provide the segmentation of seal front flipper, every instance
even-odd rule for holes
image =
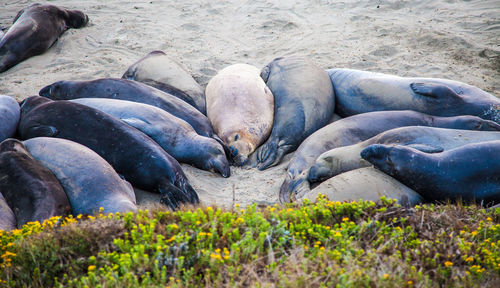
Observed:
[[[148,131],[152,124],[145,120],[137,118],[120,118],[120,120],[121,120],[130,126],[142,131]]]
[[[416,94],[433,98],[438,99],[447,97],[456,98],[461,98],[461,96],[459,95],[449,87],[445,85],[441,84],[431,83],[411,83],[410,86],[411,88]]]
[[[444,151],[444,148],[439,146],[435,146],[428,144],[412,144],[408,145],[404,145],[410,147],[426,153],[439,153]]]
[[[179,188],[168,182],[167,182],[157,189],[159,191],[161,196],[160,201],[160,203],[164,204],[171,208],[173,210],[174,210],[178,209],[181,203],[184,203],[189,201],[183,192]]]
[[[28,133],[30,136],[30,138],[39,137],[54,137],[58,134],[58,130],[55,127],[51,126],[45,126],[42,125],[38,126],[29,127],[27,135]]]

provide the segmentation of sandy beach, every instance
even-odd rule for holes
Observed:
[[[408,76],[447,78],[471,84],[500,97],[500,1],[488,0],[457,1],[453,0],[381,1],[348,0],[344,1],[143,1],[71,1],[46,1],[66,8],[82,10],[91,20],[86,28],[69,30],[44,54],[28,59],[0,75],[0,94],[10,95],[19,100],[37,94],[42,87],[60,80],[88,80],[105,77],[121,77],[127,67],[150,51],[162,50],[170,57],[184,64],[191,72],[197,81],[204,86],[221,69],[231,64],[246,63],[261,68],[277,56],[302,55],[309,57],[322,68],[345,67]],[[184,170],[205,205],[231,205],[235,203],[246,205],[256,202],[265,205],[277,202],[277,193],[284,178],[287,165],[286,161],[280,165],[263,172],[253,169],[232,168],[232,175],[229,179],[185,165]],[[0,26],[8,28],[19,10],[37,1],[1,0],[0,5]],[[139,194],[139,203],[146,203],[157,196]]]

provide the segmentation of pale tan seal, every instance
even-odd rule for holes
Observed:
[[[206,88],[207,115],[214,129],[219,136],[229,148],[235,164],[240,166],[246,163],[250,154],[261,144],[267,139],[271,131],[273,123],[274,103],[274,99],[272,93],[260,77],[260,70],[253,66],[245,64],[235,64],[225,68],[210,80]]]

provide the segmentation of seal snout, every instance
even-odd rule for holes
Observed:
[[[308,174],[308,181],[312,183],[322,181],[330,177],[332,177],[330,170],[326,168],[323,164],[324,163],[318,163],[311,167]]]
[[[51,92],[50,94],[52,85],[47,85],[49,86],[46,86],[39,91],[39,95],[47,98],[50,98]]]

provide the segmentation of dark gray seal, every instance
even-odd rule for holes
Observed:
[[[285,180],[280,189],[280,197],[281,201],[289,201],[291,195],[293,199],[296,194],[303,194],[309,192],[309,182],[307,181],[308,170],[314,163],[318,156],[327,151],[335,148],[354,144],[365,140],[387,130],[407,126],[413,126],[417,125],[457,129],[494,131],[500,131],[500,125],[494,122],[486,120],[473,116],[440,117],[427,115],[422,113],[411,111],[380,111],[361,114],[341,119],[319,130],[307,138],[300,146],[294,154],[288,166],[288,172]]]
[[[375,111],[400,110],[413,110],[431,115],[444,116],[473,115],[500,123],[500,99],[476,87],[456,81],[436,78],[406,78],[393,75],[348,69],[330,69],[328,71],[334,87],[336,98],[336,105],[335,110],[340,116],[345,117],[357,114]]]
[[[0,230],[9,231],[15,229],[16,229],[16,221],[15,216],[12,210],[8,205],[0,190]]]
[[[39,96],[33,96],[26,99],[21,107],[21,118],[19,126],[19,133],[22,139],[27,139],[37,137],[54,137],[68,139],[84,145],[97,153],[112,165],[116,171],[122,175],[136,187],[161,193],[163,203],[173,208],[177,208],[180,203],[199,203],[198,196],[189,183],[178,162],[149,137],[140,131],[105,113],[90,107],[68,101],[55,101]]]
[[[413,206],[422,203],[424,200],[418,193],[386,174],[372,167],[367,167],[346,172],[329,179],[318,186],[304,196],[301,200],[306,199],[314,201],[320,193],[325,196],[331,201],[356,201],[361,200],[378,202],[382,196],[387,198],[396,199],[399,204]]]
[[[274,60],[262,69],[261,75],[274,96],[274,121],[271,134],[266,142],[255,151],[257,166],[261,171],[279,163],[285,154],[295,150],[302,141],[318,129],[326,125],[332,116],[335,104],[335,98],[331,82],[326,72],[307,59],[300,57],[281,57]]]
[[[407,146],[375,144],[367,147],[361,153],[362,158],[372,163],[375,167],[392,176],[417,192],[426,199],[430,201],[463,200],[469,202],[473,201],[487,205],[499,203],[500,199],[500,162],[497,157],[500,153],[500,140],[470,144],[439,153],[429,154]]]
[[[10,137],[14,136],[20,117],[20,108],[16,100],[10,96],[0,95],[0,142]]]
[[[104,208],[104,213],[109,213],[135,211],[137,210],[134,192],[130,184],[121,178],[107,162],[97,154],[88,148],[79,144],[68,140],[62,139],[43,137],[38,137],[24,141],[25,147],[33,157],[52,172],[57,178],[63,187],[70,202],[73,213],[75,216],[79,214],[93,214],[99,211],[100,206]]]
[[[130,66],[121,78],[125,79],[138,81],[151,86],[175,96],[196,108],[201,112],[206,115],[205,95],[202,88],[189,73],[186,68],[177,62],[171,59],[162,51],[153,51],[148,54]]]
[[[104,78],[90,81],[59,81],[47,86],[40,90],[39,95],[55,100],[70,100],[80,98],[107,98],[137,102],[151,105],[160,108],[189,123],[197,133],[203,136],[214,138],[221,143],[222,141],[218,138],[213,129],[208,118],[195,108],[176,97],[140,82],[124,79]]]
[[[12,26],[0,40],[0,73],[5,71],[26,59],[30,57],[44,53],[47,50],[54,44],[63,32],[70,28],[80,28],[86,25],[88,21],[88,17],[83,12],[76,10],[70,10],[51,5],[44,5],[35,3],[20,11],[15,18]]]
[[[45,220],[55,216],[67,216],[71,211],[71,207],[67,196],[63,188],[55,176],[45,167],[33,158],[20,141],[15,139],[7,139],[0,144],[0,189],[8,204],[15,213],[18,228],[29,222],[39,221],[41,224]]]
[[[452,129],[439,128],[419,126],[409,126],[386,131],[360,143],[342,147],[335,148],[320,155],[316,160],[314,166],[311,167],[308,174],[308,180],[310,183],[322,181],[348,171],[365,167],[371,166],[371,164],[361,158],[360,153],[363,149],[373,144],[393,144],[409,146],[424,152],[435,153],[469,144],[496,140],[500,140],[500,132],[486,131],[479,131]]]
[[[154,140],[169,154],[180,162],[191,164],[198,168],[209,171],[214,171],[219,173],[224,177],[230,177],[230,167],[223,148],[218,142],[211,138],[198,135],[188,123],[159,108],[149,105],[130,101],[100,98],[79,98],[70,101],[97,109],[117,118],[148,135]]]

